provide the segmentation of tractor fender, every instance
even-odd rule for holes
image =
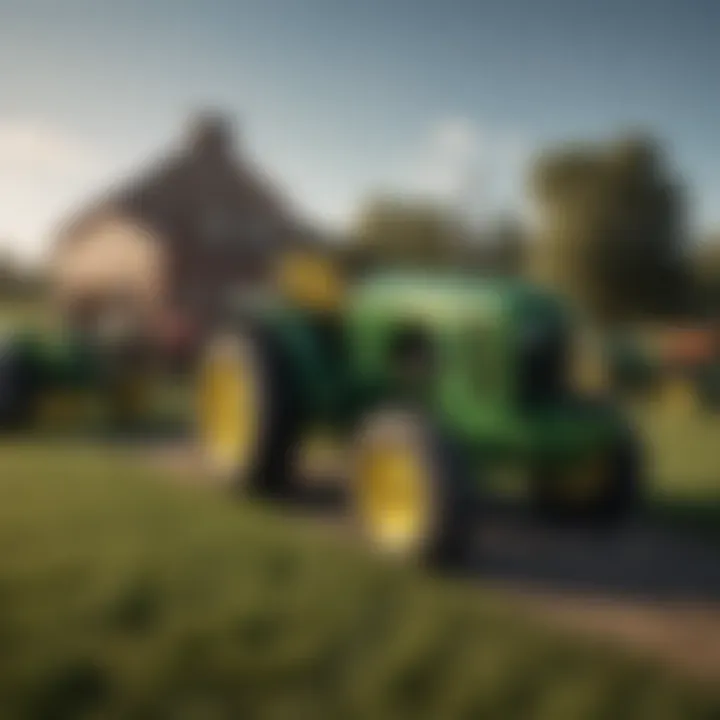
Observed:
[[[247,315],[241,318],[240,325],[246,327],[252,332],[258,332],[265,336],[275,347],[283,359],[282,365],[293,388],[293,393],[300,406],[299,411],[304,422],[310,421],[325,408],[331,399],[332,383],[328,382],[328,373],[327,360],[308,323],[290,311],[279,311]]]

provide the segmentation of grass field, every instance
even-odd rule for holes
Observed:
[[[0,446],[0,718],[258,718],[298,720],[332,718],[553,718],[714,718],[720,716],[720,692],[677,678],[658,666],[631,659],[612,649],[540,628],[474,587],[380,564],[333,530],[260,507],[234,503],[196,487],[161,482],[162,473],[84,443],[46,439]],[[652,459],[648,511],[662,520],[720,532],[720,419],[641,408],[636,414]],[[36,308],[15,308],[9,316],[42,324]]]
[[[720,712],[720,698],[708,688],[687,684],[654,666],[642,664],[606,649],[546,632],[459,582],[427,578],[413,571],[381,565],[330,529],[261,508],[235,504],[199,488],[160,482],[156,474],[95,448],[48,442],[0,447],[0,704],[3,718],[311,718],[608,718],[713,718]]]
[[[690,409],[686,412],[678,412],[651,406],[636,409],[637,426],[643,438],[648,466],[648,510],[650,515],[663,521],[707,533],[720,540],[720,453],[717,448],[720,437],[720,415],[709,415]]]

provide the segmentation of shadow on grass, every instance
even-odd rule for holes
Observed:
[[[494,498],[487,501],[483,512],[478,516],[476,538],[467,562],[453,573],[468,577],[590,595],[658,601],[720,602],[720,541],[720,523],[720,503],[681,503],[676,501],[652,505],[642,516],[622,527],[606,528],[580,524],[552,525],[535,518],[523,501]],[[343,493],[336,487],[303,488],[292,500],[291,510],[326,519],[336,518],[342,513]]]

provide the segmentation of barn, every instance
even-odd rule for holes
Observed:
[[[250,289],[265,284],[273,258],[289,246],[315,242],[315,233],[266,174],[256,166],[238,144],[232,123],[220,114],[203,114],[193,119],[185,137],[177,149],[75,213],[62,225],[52,250],[51,276],[55,299],[71,323],[94,326],[117,313],[154,324],[160,319],[177,318],[203,327],[215,321],[228,295],[238,288]]]

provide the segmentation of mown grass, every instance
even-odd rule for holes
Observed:
[[[644,444],[648,476],[647,510],[650,517],[668,525],[703,533],[720,540],[720,453],[717,448],[720,437],[720,414],[711,414],[690,406],[681,410],[655,405],[634,408],[634,413]]]
[[[720,711],[720,699],[707,687],[690,685],[654,666],[538,628],[458,581],[443,580],[379,563],[334,530],[249,504],[236,504],[200,488],[160,482],[157,474],[95,448],[48,442],[0,446],[0,715],[4,718],[261,718],[294,720],[332,718],[504,718],[612,718],[712,718]]]
[[[678,498],[709,495],[720,495],[720,454],[718,444],[720,436],[720,414],[705,413],[690,409],[686,412],[674,412],[657,408],[643,408],[637,413],[638,425],[645,442],[650,473],[655,494]]]

